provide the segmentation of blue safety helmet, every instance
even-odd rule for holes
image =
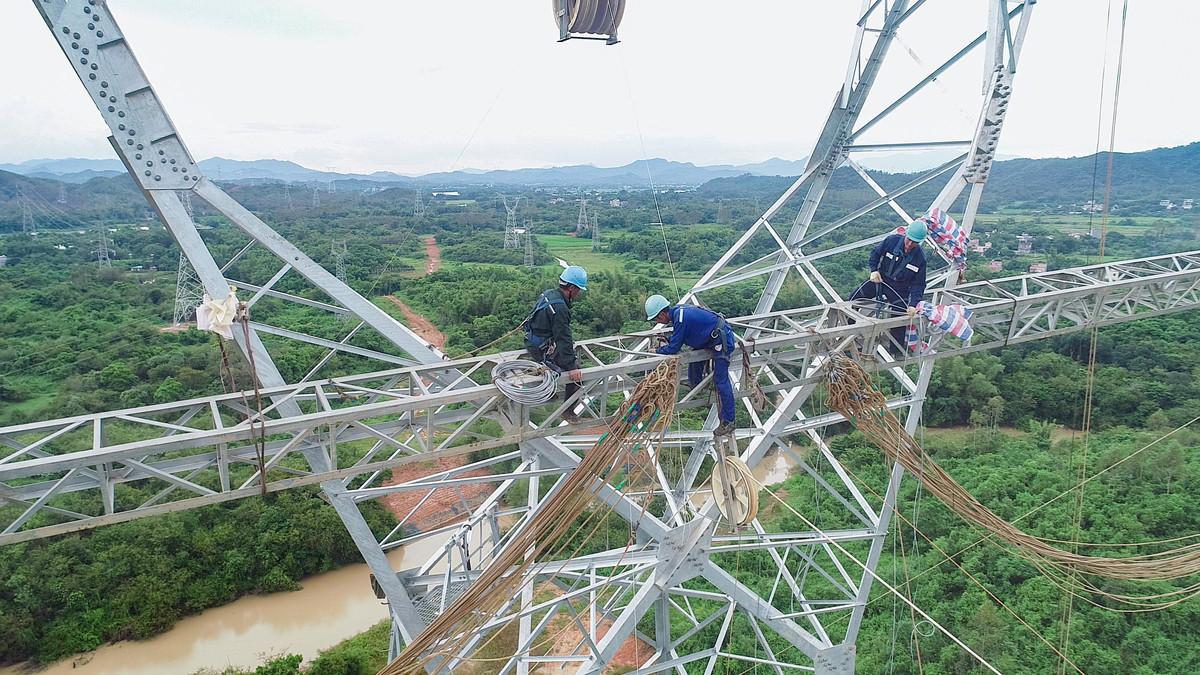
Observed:
[[[586,270],[582,267],[573,265],[564,269],[559,278],[562,283],[571,284],[583,290],[587,291],[587,283],[588,275]]]
[[[653,321],[661,312],[669,307],[669,302],[664,296],[655,294],[649,297],[645,302],[645,307],[646,317],[648,321]]]
[[[927,227],[924,221],[920,220],[916,220],[911,223],[906,230],[905,234],[906,238],[918,243],[922,242],[927,237]]]

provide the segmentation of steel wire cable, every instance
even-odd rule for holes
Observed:
[[[492,382],[510,400],[525,405],[538,405],[549,401],[555,394],[559,378],[559,373],[542,364],[527,360],[518,359],[497,364],[491,371]]]

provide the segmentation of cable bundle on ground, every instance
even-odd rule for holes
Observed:
[[[667,359],[643,379],[622,406],[608,429],[569,475],[565,476],[533,515],[476,580],[383,670],[380,675],[416,675],[432,665],[435,672],[449,672],[474,640],[482,640],[476,651],[497,635],[502,627],[495,627],[489,636],[481,635],[482,628],[520,596],[522,586],[533,583],[539,569],[550,575],[594,535],[611,509],[605,506],[588,510],[599,490],[610,481],[618,491],[653,479],[649,445],[658,446],[673,416],[679,376],[676,358]],[[565,537],[573,526],[577,526],[582,536]]]
[[[1156,553],[1120,558],[1081,555],[1058,549],[1046,540],[1024,532],[1001,518],[977,500],[932,459],[906,431],[898,418],[886,409],[886,399],[873,385],[866,371],[851,358],[835,354],[827,365],[830,407],[846,417],[891,460],[898,462],[948,507],[962,517],[1015,547],[1019,553],[1063,589],[1073,593],[1085,592],[1100,595],[1136,609],[1127,611],[1145,611],[1166,607],[1200,593],[1200,584],[1152,595],[1122,595],[1105,590],[1078,574],[1119,581],[1172,581],[1200,574],[1200,544],[1193,544]]]

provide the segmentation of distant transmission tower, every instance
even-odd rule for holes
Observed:
[[[586,205],[587,202],[586,197],[581,197],[579,201],[580,206],[577,220],[576,235],[579,236],[588,229],[589,223]]]
[[[591,247],[593,252],[599,251],[600,239],[600,228],[598,218],[593,215],[591,225]]]
[[[524,251],[524,265],[530,267],[534,267],[534,250],[532,242],[532,222],[527,218],[525,224],[524,240],[525,244]]]
[[[65,184],[60,184],[59,188],[59,192],[57,200],[57,203],[61,204],[65,204],[67,202],[66,195]]]
[[[716,217],[717,224],[728,224],[730,219],[729,215],[730,213],[728,207],[723,199],[719,199]]]
[[[22,194],[20,200],[22,211],[22,232],[28,234],[37,234],[36,223],[33,217],[32,211],[27,197]]]
[[[312,208],[320,208],[320,201],[319,190],[317,186],[313,186],[312,191]]]
[[[99,233],[98,248],[93,252],[96,256],[97,267],[101,269],[107,268],[111,268],[111,260],[107,236],[107,230],[103,225],[97,228]]]
[[[425,211],[425,205],[423,201],[421,189],[416,189],[415,202],[413,214],[415,218],[423,218]]]
[[[347,283],[346,263],[347,245],[345,241],[336,239],[331,242],[331,252],[333,259],[334,274],[340,282]],[[349,318],[349,314],[340,312],[336,314],[339,321],[344,321]]]
[[[178,195],[186,212],[190,218],[194,218],[194,212],[191,197],[191,190],[182,190],[178,191]]]
[[[506,196],[501,195],[507,214],[505,227],[503,249],[518,249],[521,245],[521,238],[516,223],[516,210],[520,200],[519,195],[510,206]]]
[[[178,326],[194,318],[195,311],[203,299],[203,288],[194,269],[185,255],[180,253],[177,272],[177,283],[174,308],[173,325]]]
[[[291,210],[293,209],[293,203],[292,196],[290,192],[290,184],[284,183],[284,193],[285,203],[286,209]]]

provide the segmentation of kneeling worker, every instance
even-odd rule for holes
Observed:
[[[920,243],[926,238],[927,228],[923,221],[918,220],[910,224],[903,235],[893,234],[887,237],[872,250],[869,259],[870,272],[869,280],[863,283],[848,300],[883,300],[890,305],[892,317],[905,313],[912,317],[926,289],[926,260]],[[892,337],[902,349],[905,344],[905,327],[901,326],[891,330]]]
[[[579,391],[582,375],[580,371],[571,328],[571,304],[587,290],[587,271],[580,266],[569,266],[560,274],[558,288],[549,289],[541,293],[532,312],[523,324],[525,335],[526,350],[530,358],[558,372],[566,373],[568,381],[565,387],[565,399],[570,399]],[[580,420],[571,409],[562,416],[567,422],[574,423]]]
[[[668,342],[655,350],[660,354],[677,354],[685,344],[694,350],[710,350],[713,378],[718,395],[720,424],[713,433],[718,436],[732,433],[735,423],[735,401],[729,374],[729,364],[734,345],[734,333],[721,315],[701,307],[689,305],[670,306],[666,298],[660,295],[652,295],[645,301],[646,319],[663,325],[672,324],[673,332]],[[710,361],[698,361],[689,364],[688,373],[689,381],[693,387],[700,385]]]

